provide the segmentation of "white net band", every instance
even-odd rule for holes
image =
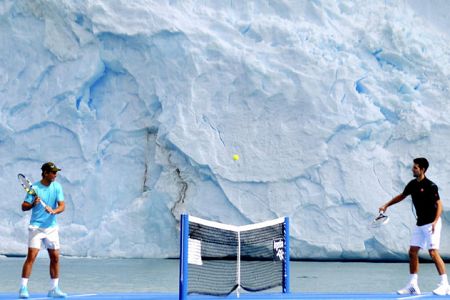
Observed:
[[[200,218],[192,216],[189,216],[189,222],[195,223],[203,225],[220,229],[238,232],[240,232],[258,229],[283,223],[285,220],[285,218],[279,218],[258,223],[257,223],[246,225],[239,226],[226,224],[207,220]]]

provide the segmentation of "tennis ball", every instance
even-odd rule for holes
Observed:
[[[235,161],[239,160],[239,155],[238,154],[234,154],[233,156],[233,160]]]

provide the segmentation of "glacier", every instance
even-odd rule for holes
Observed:
[[[260,1],[38,0],[0,0],[0,183],[3,189],[0,211],[0,255],[22,255],[26,253],[28,213],[22,213],[19,206],[24,196],[15,176],[20,171],[38,181],[42,162],[53,161],[62,169],[58,178],[64,188],[67,209],[59,218],[63,255],[85,257],[178,257],[179,214],[186,213],[215,221],[237,225],[254,223],[282,216],[290,217],[291,257],[295,259],[340,260],[406,260],[411,225],[415,224],[409,200],[390,208],[391,223],[379,230],[368,229],[367,225],[382,204],[398,194],[412,177],[410,169],[413,157],[426,156],[431,163],[427,176],[438,184],[444,205],[441,254],[450,258],[450,164],[448,139],[450,132],[448,95],[450,79],[449,20],[450,3],[444,0],[376,1]]]

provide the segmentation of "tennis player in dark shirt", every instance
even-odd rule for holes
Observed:
[[[450,294],[450,289],[446,273],[445,265],[439,253],[439,248],[442,222],[440,217],[443,209],[439,194],[437,185],[426,177],[425,173],[428,168],[429,164],[426,158],[415,158],[412,170],[414,179],[409,182],[402,193],[398,195],[379,208],[380,212],[385,212],[389,206],[393,205],[403,200],[410,195],[417,215],[417,222],[415,227],[412,232],[409,252],[410,280],[404,289],[397,291],[398,294],[407,294],[416,295],[421,293],[418,285],[419,251],[422,248],[427,249],[434,263],[441,278],[439,285],[432,293],[443,296],[444,295]]]

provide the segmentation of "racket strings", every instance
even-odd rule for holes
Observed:
[[[376,217],[375,217],[369,227],[376,228],[388,223],[389,219],[390,218],[386,215],[382,213],[381,213]]]
[[[375,221],[380,222],[381,222],[385,221],[388,217],[386,215],[382,214],[379,215],[379,216],[375,218]]]
[[[36,194],[34,190],[30,181],[25,177],[21,174],[19,174],[18,177],[19,181],[25,190],[28,194],[34,195]]]

